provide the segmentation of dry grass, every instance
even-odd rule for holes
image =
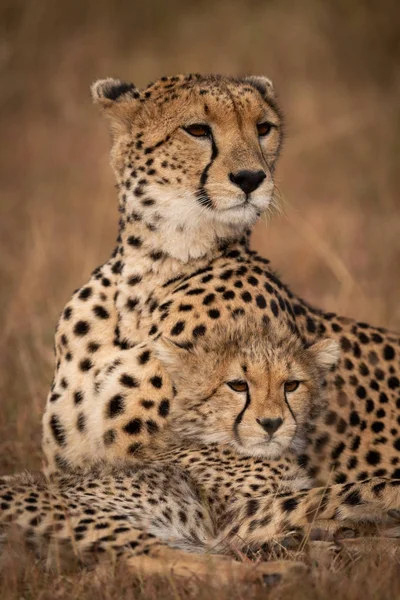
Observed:
[[[317,305],[400,330],[400,220],[399,183],[400,83],[398,29],[400,15],[397,0],[340,0],[220,1],[148,0],[142,3],[119,0],[88,0],[67,2],[2,0],[0,7],[1,138],[0,155],[0,323],[1,327],[0,418],[0,473],[40,467],[40,419],[52,371],[52,337],[58,315],[67,298],[110,253],[116,233],[117,216],[115,192],[107,158],[108,144],[106,128],[89,100],[88,87],[93,79],[110,75],[130,79],[141,86],[163,74],[189,71],[268,74],[275,80],[288,120],[288,136],[278,175],[280,191],[286,205],[286,216],[258,226],[253,244],[269,258],[296,291]],[[65,578],[44,576],[33,563],[23,559],[20,566],[16,560],[5,572],[0,597],[37,598],[76,597],[121,598],[148,596],[176,597],[187,593],[146,581],[146,587],[122,583],[119,575],[110,575],[106,586],[87,575]],[[400,591],[399,578],[378,552],[336,574],[333,567],[317,573],[324,591],[318,595],[311,583],[296,589],[297,597],[356,597],[354,580],[363,587],[362,597],[395,597]],[[379,596],[375,588],[383,570],[391,582]],[[240,590],[229,591],[229,597],[251,597],[252,592]],[[280,592],[283,599],[294,593],[290,586]]]

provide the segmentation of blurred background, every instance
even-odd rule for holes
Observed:
[[[95,267],[109,257],[117,232],[117,202],[113,176],[108,164],[109,141],[106,126],[89,97],[91,81],[108,76],[119,77],[143,86],[163,75],[194,71],[230,74],[265,74],[273,79],[287,118],[287,139],[278,171],[278,185],[285,213],[257,226],[252,245],[271,259],[275,268],[297,293],[319,306],[394,329],[400,329],[400,203],[399,199],[400,101],[400,8],[397,0],[290,0],[217,0],[187,1],[57,0],[0,0],[0,136],[0,326],[0,472],[40,466],[40,419],[52,374],[54,328],[60,311],[74,289],[83,284]]]

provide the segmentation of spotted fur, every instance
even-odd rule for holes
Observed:
[[[89,282],[76,292],[64,310],[56,335],[56,370],[43,421],[43,443],[48,473],[89,463],[99,458],[131,457],[141,446],[151,445],[170,420],[170,411],[175,399],[171,378],[149,345],[160,334],[189,349],[215,329],[244,315],[288,327],[310,345],[325,335],[338,341],[343,355],[327,382],[329,410],[310,427],[301,462],[322,486],[332,479],[339,483],[371,477],[399,477],[400,421],[399,335],[311,307],[280,281],[265,259],[249,249],[249,231],[259,215],[273,207],[273,175],[282,140],[282,118],[272,86],[265,78],[232,78],[193,75],[164,78],[143,90],[111,79],[96,83],[92,93],[111,123],[113,145],[111,160],[119,185],[121,221],[117,246],[109,262],[95,270]],[[265,178],[250,194],[243,191],[230,177],[241,171],[253,172],[263,171]],[[198,139],[187,132],[193,123],[205,123],[209,128],[209,135]],[[269,135],[258,137],[258,124],[270,123]]]
[[[377,478],[358,483],[341,484],[310,489],[313,483],[297,459],[298,445],[289,443],[302,438],[317,409],[323,408],[325,395],[325,377],[339,357],[336,342],[323,340],[306,347],[298,335],[269,323],[257,328],[252,319],[231,322],[228,328],[217,328],[209,339],[204,338],[195,348],[186,348],[164,339],[155,342],[155,351],[166,366],[176,389],[170,424],[150,447],[137,448],[130,461],[116,461],[112,466],[108,460],[70,471],[46,481],[42,476],[19,475],[0,479],[0,524],[18,526],[34,544],[48,538],[70,546],[82,561],[102,553],[125,558],[136,571],[153,572],[168,559],[174,566],[174,573],[204,574],[206,566],[201,554],[227,555],[265,550],[269,543],[295,538],[304,539],[321,527],[330,529],[366,520],[387,524],[400,507],[400,481]],[[282,422],[274,432],[265,427],[265,418],[280,416]],[[221,562],[222,573],[227,566],[240,577],[245,567],[230,562]],[[256,566],[253,576],[257,577],[279,566],[263,564]]]

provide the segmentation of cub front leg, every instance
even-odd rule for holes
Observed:
[[[348,483],[310,489],[293,493],[279,494],[272,496],[241,498],[226,512],[223,539],[235,546],[246,544],[260,545],[285,537],[292,532],[299,536],[307,537],[312,529],[320,527],[324,521],[336,521],[348,523],[371,522],[386,522],[395,515],[400,508],[400,481],[381,478],[372,478],[361,482]]]

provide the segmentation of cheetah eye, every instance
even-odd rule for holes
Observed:
[[[274,125],[268,122],[264,122],[264,123],[257,124],[257,131],[259,136],[262,137],[267,136],[271,131]]]
[[[285,393],[290,393],[296,391],[299,386],[300,382],[298,381],[287,381],[286,383],[285,381],[284,387]]]
[[[182,128],[186,131],[186,132],[195,137],[206,137],[210,136],[211,132],[211,130],[209,126],[205,124],[193,124]]]
[[[247,392],[248,390],[248,385],[246,381],[240,380],[233,380],[235,381],[227,382],[227,384],[230,388],[236,392]]]

